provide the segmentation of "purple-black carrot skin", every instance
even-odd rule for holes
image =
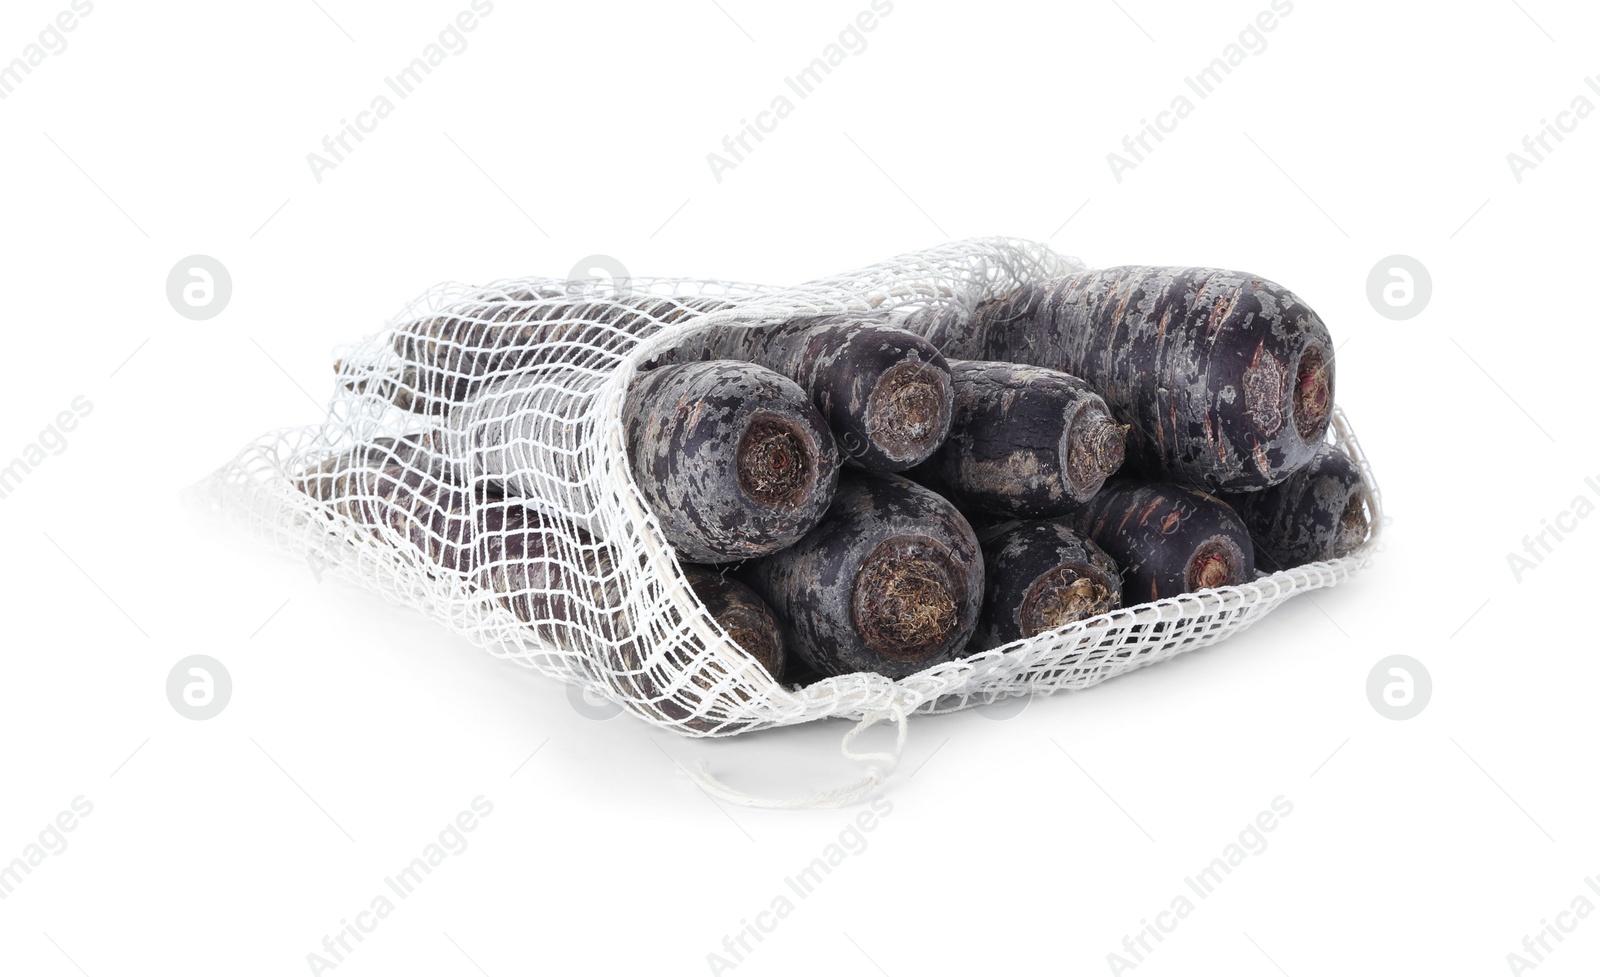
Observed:
[[[793,547],[747,565],[747,578],[784,622],[786,648],[819,673],[830,675],[867,671],[898,679],[959,656],[976,628],[983,592],[983,566],[977,540],[965,518],[944,498],[906,479],[892,475],[852,472],[843,477],[828,517]]]
[[[564,366],[528,366],[513,376],[500,378],[482,387],[468,404],[452,410],[436,437],[460,474],[460,480],[487,486],[539,509],[568,517],[586,531],[598,528],[597,511],[604,489],[593,476],[598,457],[595,448],[598,428],[594,419],[598,391],[607,381],[605,373],[583,374]]]
[[[1237,585],[1255,578],[1254,549],[1244,525],[1228,505],[1210,494],[1180,486],[1118,478],[1108,481],[1098,494],[1065,518],[1071,526],[1105,550],[1122,569],[1124,605],[1133,605],[1204,589]]]
[[[956,399],[949,437],[932,457],[909,476],[945,495],[965,511],[978,510],[1018,518],[1041,518],[1065,513],[1075,504],[1090,498],[1123,463],[1127,428],[1111,418],[1104,401],[1081,380],[1061,371],[993,361],[951,360],[949,366]]]
[[[473,580],[533,630],[540,640],[581,662],[598,654],[601,666],[590,670],[594,677],[646,713],[700,733],[736,729],[699,709],[723,675],[706,671],[711,665],[698,665],[687,651],[664,649],[652,657],[653,640],[645,623],[629,617],[612,550],[534,510],[512,502],[484,507],[478,514],[479,539]],[[721,622],[730,631],[745,624],[743,614]]]
[[[687,653],[665,649],[651,658],[653,643],[648,627],[628,614],[612,549],[513,501],[479,509],[474,584],[494,597],[532,630],[542,642],[566,654],[590,675],[647,714],[701,733],[728,727],[698,710],[715,677],[694,672],[695,664]],[[598,667],[586,664],[592,655],[599,657]]]
[[[961,359],[980,360],[985,359],[985,321],[973,314],[973,310],[954,304],[941,304],[915,309],[895,320],[895,325],[923,338],[949,360]]]
[[[469,577],[478,588],[487,591],[546,642],[567,649],[584,647],[583,633],[609,641],[626,636],[631,629],[612,609],[622,605],[618,595],[591,581],[615,580],[607,551],[579,533],[575,539],[550,519],[513,501],[471,491],[451,482],[454,474],[424,448],[425,439],[381,439],[343,453],[312,469],[300,478],[301,489],[363,526],[397,535],[430,566]]]
[[[423,437],[414,435],[401,438],[379,438],[331,456],[295,477],[296,488],[320,502],[345,503],[352,497],[348,482],[351,476],[358,471],[381,469],[390,465],[403,466],[413,464],[424,450]],[[433,462],[424,459],[421,467],[432,468]]]
[[[571,652],[604,642],[634,643],[634,626],[621,612],[622,601],[610,549],[514,501],[492,500],[478,507],[468,523],[474,533],[470,571],[475,585],[493,596],[548,644]]]
[[[422,438],[384,439],[343,452],[302,475],[297,483],[306,492],[361,525],[397,534],[430,565],[471,578],[476,586],[491,593],[522,622],[531,624],[544,641],[566,648],[582,647],[582,641],[556,632],[583,627],[609,640],[628,633],[607,610],[620,605],[617,595],[604,592],[603,585],[581,582],[614,578],[606,551],[580,534],[576,541],[548,518],[515,502],[477,494],[451,482],[452,472],[424,450]]]
[[[469,515],[472,501],[466,491],[449,483],[449,471],[442,458],[431,451],[427,436],[409,436],[401,439],[381,438],[347,450],[302,473],[295,481],[298,488],[351,520],[379,531],[386,529],[399,537],[428,563],[464,573],[470,562],[471,529]]]
[[[835,446],[824,420],[795,382],[755,364],[725,359],[660,367],[635,378],[623,407],[624,436],[633,480],[673,546],[686,561],[724,563],[765,555],[790,545],[818,524],[831,502],[839,474]]]
[[[690,297],[629,296],[574,300],[551,288],[537,292],[486,295],[482,301],[471,300],[450,311],[397,326],[391,342],[403,365],[399,377],[351,377],[346,384],[382,397],[409,412],[438,415],[469,402],[486,384],[537,364],[557,362],[582,354],[582,348],[572,344],[605,342],[619,332],[641,340],[668,326],[727,305],[718,299]]]
[[[1118,566],[1099,546],[1083,537],[1063,520],[1016,521],[979,533],[984,560],[985,586],[983,610],[969,652],[994,648],[1121,607],[1122,582]]]
[[[806,390],[833,430],[846,465],[871,471],[900,472],[920,463],[942,443],[950,425],[952,396],[948,367],[939,352],[926,340],[873,318],[841,316],[759,325],[722,324],[687,336],[680,346],[661,355],[655,362],[678,362],[693,358],[742,359],[761,364],[790,378]]]
[[[684,564],[681,570],[699,600],[742,649],[759,662],[774,679],[783,676],[785,657],[780,623],[768,605],[748,586],[712,567]]]
[[[1307,563],[1335,559],[1346,555],[1366,540],[1370,526],[1365,502],[1366,494],[1359,468],[1347,454],[1332,445],[1322,445],[1311,462],[1277,485],[1255,492],[1224,495],[1246,525],[1256,548],[1257,562],[1263,570],[1278,571]]]
[[[539,513],[511,502],[479,509],[474,584],[491,593],[548,644],[578,658],[600,655],[596,678],[646,713],[697,732],[732,732],[748,724],[726,722],[705,706],[715,701],[720,686],[741,700],[749,695],[731,681],[722,663],[697,659],[691,650],[669,646],[657,650],[647,623],[630,618],[611,549]],[[776,619],[755,594],[737,582],[721,577],[715,568],[683,565],[684,574],[708,611],[739,644],[737,652],[770,677],[782,671],[783,649]],[[742,680],[747,684],[762,681],[749,673]]]
[[[786,688],[793,689],[804,688],[824,680],[829,677],[815,670],[799,654],[789,654],[786,659],[785,671],[781,681]]]
[[[1249,491],[1277,483],[1306,463],[1325,436],[1334,396],[1334,350],[1324,323],[1302,300],[1276,283],[1240,272],[1203,268],[1117,267],[1030,284],[977,308],[987,358],[1027,363],[1063,370],[1087,381],[1107,401],[1116,417],[1136,429],[1129,456],[1148,475],[1219,491]]]
[[[424,472],[410,454],[417,444],[384,439],[346,452],[311,469],[298,480],[303,490],[377,533],[397,532],[428,566],[464,576],[522,621],[542,643],[583,662],[588,655],[601,655],[597,677],[650,714],[697,732],[734,731],[742,724],[725,722],[701,706],[728,677],[719,666],[698,663],[686,652],[663,651],[652,661],[650,634],[626,613],[612,549],[515,501],[475,496],[448,482],[445,468]],[[782,670],[777,622],[749,590],[732,581],[697,585],[707,608],[769,675]],[[685,567],[693,585],[696,573],[716,575],[713,569]]]

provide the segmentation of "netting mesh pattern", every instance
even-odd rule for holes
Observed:
[[[989,239],[953,243],[792,289],[675,279],[577,283],[530,277],[483,287],[446,284],[421,295],[376,335],[344,351],[325,423],[263,435],[203,484],[206,500],[276,547],[415,610],[494,654],[604,695],[645,720],[690,736],[715,736],[815,720],[950,711],[1010,696],[1078,689],[1213,643],[1251,624],[1291,595],[1341,582],[1370,561],[1382,521],[1379,491],[1347,421],[1336,411],[1330,437],[1357,462],[1365,482],[1371,534],[1351,556],[1265,575],[1250,583],[1127,608],[895,681],[866,673],[831,677],[799,689],[782,686],[740,649],[701,605],[630,475],[621,431],[626,391],[640,364],[712,327],[839,314],[955,316],[1026,281],[1084,270],[1082,265],[1029,241]]]

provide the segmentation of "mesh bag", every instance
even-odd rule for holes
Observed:
[[[734,642],[698,599],[629,472],[621,420],[625,393],[640,364],[710,328],[840,314],[960,316],[974,305],[1028,281],[1084,270],[1041,245],[1008,238],[951,243],[792,289],[681,279],[570,282],[531,277],[480,287],[446,283],[417,298],[380,333],[345,351],[325,423],[265,434],[202,484],[204,499],[279,548],[421,612],[491,653],[583,687],[656,725],[690,736],[722,736],[831,717],[857,720],[843,743],[846,756],[869,764],[862,779],[837,790],[788,800],[753,798],[723,786],[702,769],[696,776],[710,791],[746,804],[825,806],[862,798],[893,771],[905,740],[907,715],[952,711],[1008,697],[1083,688],[1219,640],[1249,625],[1295,593],[1336,584],[1370,562],[1382,521],[1380,494],[1347,420],[1335,409],[1329,437],[1362,471],[1371,532],[1350,556],[1260,576],[1252,582],[1126,608],[896,680],[859,672],[791,688],[777,682]],[[855,753],[852,745],[860,731],[882,720],[897,724],[896,746],[888,753]],[[466,421],[450,405],[501,398],[514,425]]]

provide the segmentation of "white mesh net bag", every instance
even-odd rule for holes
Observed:
[[[382,332],[346,351],[324,424],[276,431],[252,443],[204,484],[205,499],[287,552],[417,610],[492,653],[591,690],[647,721],[689,736],[722,736],[834,717],[858,721],[845,738],[844,755],[869,765],[862,779],[836,790],[787,800],[751,798],[719,783],[702,769],[696,779],[716,794],[748,804],[828,806],[860,800],[892,772],[902,751],[909,714],[952,711],[1013,696],[1079,689],[1217,641],[1249,625],[1295,593],[1337,584],[1371,560],[1382,519],[1379,491],[1346,419],[1335,409],[1329,437],[1362,471],[1371,532],[1350,556],[1263,575],[1248,583],[1125,608],[899,679],[861,672],[785,687],[739,646],[702,604],[630,473],[622,422],[626,395],[641,363],[707,329],[849,313],[893,316],[915,310],[961,312],[1026,282],[1084,270],[1041,245],[1007,238],[952,243],[792,289],[675,279],[574,282],[529,277],[488,286],[441,285],[415,300]],[[891,752],[858,754],[851,747],[860,731],[882,720],[897,724],[896,745]],[[466,403],[478,405],[472,423],[460,420]]]

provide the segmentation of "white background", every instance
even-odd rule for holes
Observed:
[[[730,973],[912,974],[981,971],[1094,973],[1280,794],[1294,812],[1132,972],[1155,974],[1505,974],[1510,954],[1600,875],[1594,771],[1596,647],[1590,631],[1600,519],[1589,518],[1518,582],[1506,555],[1595,488],[1593,258],[1600,119],[1587,118],[1518,182],[1505,158],[1600,75],[1600,13],[1576,2],[1487,0],[1456,5],[1296,0],[1260,49],[1202,101],[1183,84],[1267,8],[1265,0],[954,4],[901,0],[807,99],[783,85],[867,8],[865,0],[775,6],[742,0],[595,6],[499,1],[453,55],[319,183],[306,160],[467,6],[467,2],[97,3],[66,41],[0,102],[0,260],[5,306],[0,466],[21,455],[80,394],[94,410],[0,505],[6,625],[0,675],[0,862],[15,858],[80,794],[94,809],[0,904],[0,971],[11,975],[293,974],[479,794],[494,808],[454,854],[336,967],[344,974],[712,973],[708,955],[786,892],[796,906]],[[1340,345],[1338,396],[1372,457],[1392,520],[1375,566],[1345,586],[1296,600],[1228,642],[1082,693],[914,722],[887,816],[808,899],[785,887],[859,812],[759,812],[713,803],[680,770],[703,760],[737,786],[785,793],[834,786],[855,774],[836,752],[843,723],[691,742],[625,716],[595,721],[554,681],[497,660],[377,597],[191,520],[177,496],[266,429],[313,422],[331,389],[331,357],[435,281],[565,273],[586,254],[614,255],[635,273],[795,283],[950,239],[996,234],[1037,238],[1093,264],[1184,263],[1243,268],[1285,283],[1320,311]],[[227,710],[203,723],[179,717],[163,694],[169,668],[196,652],[224,661],[235,685]],[[213,255],[232,271],[232,303],[209,322],[180,318],[164,294],[169,269],[190,254]],[[1433,700],[1414,720],[1383,719],[1366,700],[1367,672],[1394,653],[1415,655],[1433,675]],[[1391,322],[1367,302],[1367,273],[1390,254],[1413,255],[1432,272],[1432,300],[1416,318]],[[1105,157],[1181,93],[1195,110],[1119,183]],[[706,155],[782,93],[795,107],[745,160],[715,180]],[[8,0],[0,14],[0,64],[22,53],[67,0]],[[1536,973],[1591,974],[1600,961],[1600,914],[1578,919]]]

